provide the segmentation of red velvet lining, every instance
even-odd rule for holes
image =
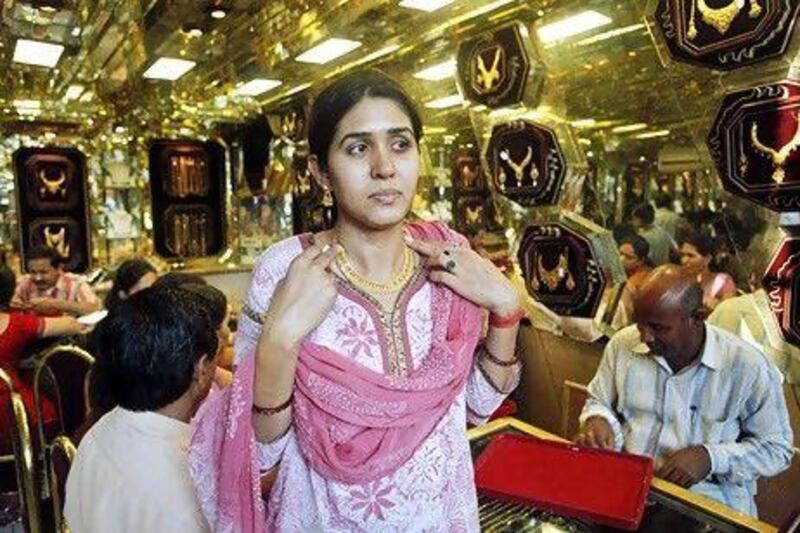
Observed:
[[[480,491],[492,497],[528,503],[539,509],[579,518],[584,518],[597,523],[625,529],[637,529],[642,518],[653,472],[652,459],[641,456],[584,448],[569,444],[537,439],[526,435],[505,434],[494,438],[477,460],[475,467],[476,485]]]

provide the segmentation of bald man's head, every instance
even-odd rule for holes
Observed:
[[[642,300],[641,305],[657,307],[663,311],[681,311],[689,316],[698,311],[702,311],[702,289],[696,277],[680,267],[675,265],[664,265],[653,270],[648,276],[637,292],[637,300]]]
[[[669,359],[683,359],[695,353],[702,342],[703,332],[702,290],[696,278],[690,275],[686,271],[675,265],[666,265],[653,270],[636,293],[634,299],[634,321],[638,328],[642,339],[650,348],[651,352]]]

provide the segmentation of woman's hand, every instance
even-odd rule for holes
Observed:
[[[331,263],[340,249],[339,244],[322,246],[313,244],[293,260],[284,279],[277,286],[266,315],[263,334],[268,342],[289,350],[296,348],[303,338],[321,323],[334,304],[337,292],[335,281],[329,269]]]
[[[430,268],[429,279],[437,283],[444,284],[463,297],[499,316],[508,316],[520,308],[520,298],[514,286],[492,262],[470,249],[457,247],[443,243],[418,240],[406,234],[406,244],[425,258],[428,268]]]

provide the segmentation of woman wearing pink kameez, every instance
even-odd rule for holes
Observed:
[[[232,386],[210,399],[196,418],[189,461],[202,506],[215,531],[478,531],[479,524],[471,458],[464,426],[485,421],[518,382],[520,365],[514,351],[521,310],[516,289],[492,263],[470,250],[465,239],[440,223],[407,222],[419,175],[421,122],[411,100],[394,81],[375,71],[349,74],[322,91],[312,107],[309,126],[309,166],[316,180],[335,197],[338,218],[332,230],[289,238],[268,248],[257,261],[236,339],[236,372]],[[259,474],[277,467],[277,478],[265,506],[260,493]],[[489,314],[488,334],[480,340],[485,312]]]

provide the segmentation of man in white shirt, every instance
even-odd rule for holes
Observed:
[[[201,511],[188,469],[187,452],[190,434],[189,422],[208,392],[214,376],[218,338],[216,330],[205,310],[191,293],[176,288],[151,288],[136,294],[115,307],[97,327],[92,339],[97,351],[96,375],[113,393],[117,407],[100,419],[82,440],[67,480],[65,514],[71,530],[76,533],[138,532],[207,532],[209,527]]]
[[[657,476],[719,501],[744,513],[756,515],[754,497],[757,477],[775,475],[789,467],[792,455],[792,435],[779,372],[765,356],[750,344],[732,334],[703,322],[702,292],[697,282],[676,266],[665,266],[654,271],[637,292],[634,302],[634,325],[621,330],[609,342],[595,377],[589,386],[589,397],[580,418],[581,430],[576,440],[580,444],[624,451],[654,457]]]

